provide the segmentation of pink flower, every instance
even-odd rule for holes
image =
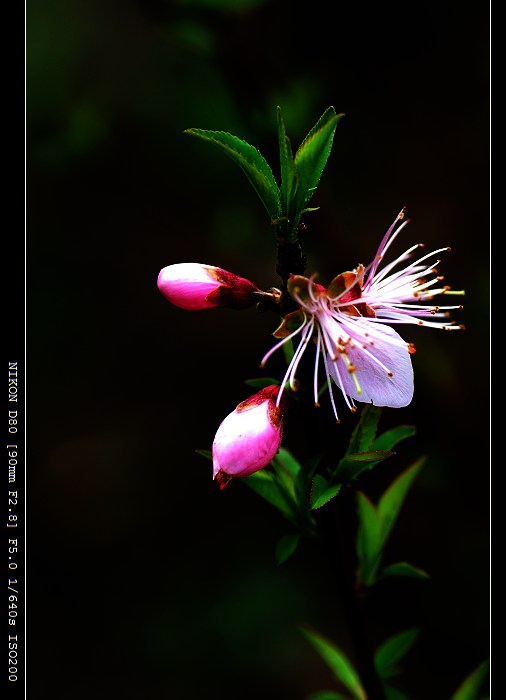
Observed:
[[[195,263],[177,263],[163,268],[158,275],[157,285],[162,294],[173,304],[186,310],[198,310],[220,306],[236,309],[245,309],[259,301],[262,292],[250,281],[217,267]]]
[[[437,295],[463,294],[465,292],[453,292],[449,286],[440,284],[443,278],[438,276],[434,266],[440,262],[435,256],[449,248],[443,248],[421,256],[417,260],[394,272],[394,268],[411,257],[414,250],[424,245],[416,244],[379,270],[384,256],[393,241],[409,220],[405,220],[396,230],[396,224],[404,219],[404,208],[385,234],[373,262],[366,268],[360,264],[355,270],[338,275],[327,288],[304,276],[292,276],[287,284],[291,297],[300,305],[298,310],[287,315],[274,335],[282,340],[263,357],[262,366],[281,345],[300,335],[300,340],[282,383],[282,388],[288,382],[292,390],[296,389],[295,375],[302,356],[310,341],[314,340],[316,347],[314,371],[314,401],[318,405],[318,376],[320,356],[322,356],[333,410],[337,421],[338,417],[332,390],[332,382],[340,389],[348,406],[352,411],[356,410],[354,401],[369,402],[378,406],[401,407],[411,403],[414,388],[411,356],[415,351],[413,344],[407,342],[390,326],[396,324],[410,324],[446,330],[456,330],[463,328],[448,319],[449,311],[462,306],[437,306],[425,303]],[[276,401],[281,401],[283,388]]]
[[[215,436],[212,447],[213,467],[213,476],[223,489],[232,477],[245,477],[267,466],[278,451],[282,437],[283,416],[286,409],[286,399],[277,404],[276,399],[280,390],[280,386],[272,385],[261,390],[240,404],[221,423]]]

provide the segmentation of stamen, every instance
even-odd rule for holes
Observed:
[[[325,370],[326,374],[329,391],[329,395],[332,407],[336,420],[339,425],[340,422],[337,412],[334,399],[332,387],[332,379],[328,367],[328,363],[325,351],[323,354]]]
[[[279,406],[285,383],[289,381],[290,388],[294,390],[294,375],[303,353],[307,346],[307,342],[312,332],[314,325],[314,319],[311,318],[308,325],[304,328],[303,335],[286,371],[282,383],[283,387],[278,394],[276,402],[276,406]]]
[[[409,248],[394,260],[387,265],[376,275],[372,272],[372,268],[367,280],[365,287],[369,287],[373,282],[376,283],[383,279],[395,267],[400,263],[412,257],[411,253],[418,248],[423,246],[423,244],[415,244]],[[394,274],[397,275],[403,274],[404,270],[402,270]]]
[[[347,405],[350,410],[352,405],[350,402],[350,398],[345,391],[341,375],[338,366],[334,363],[337,379],[333,377],[335,382],[336,382],[342,393],[345,401]]]
[[[405,220],[394,233],[394,228],[397,222],[404,218],[404,209],[401,211],[385,234],[378,249],[375,259],[371,267],[370,273],[371,277],[374,277],[380,261],[390,246],[402,229],[410,220]]]
[[[289,376],[290,386],[293,390],[295,383],[295,373],[301,358],[306,348],[311,336],[313,330],[314,324],[314,319],[311,319],[308,325],[304,330],[303,337],[300,342],[296,352],[290,364],[292,368]]]
[[[312,275],[308,282],[308,291],[310,298],[313,303],[317,303],[317,301],[318,301],[313,289],[315,275]]]
[[[320,327],[318,326],[316,355],[314,371],[313,382],[313,388],[314,394],[315,406],[319,406],[318,397],[318,375],[319,361],[322,343]]]
[[[356,375],[356,368],[351,362],[347,355],[343,355],[344,360],[347,365],[347,370],[351,375],[355,385],[358,394],[362,394],[362,390],[360,384]]]

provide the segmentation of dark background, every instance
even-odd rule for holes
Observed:
[[[353,657],[340,604],[323,550],[309,541],[281,568],[274,561],[276,542],[291,529],[278,513],[238,480],[219,493],[208,462],[194,450],[209,449],[220,420],[253,391],[243,381],[256,376],[280,376],[282,358],[273,358],[263,373],[258,366],[277,321],[272,315],[222,310],[190,313],[170,306],[155,287],[159,269],[174,262],[193,261],[217,265],[253,280],[262,289],[276,284],[274,234],[262,205],[241,170],[217,149],[182,133],[191,127],[229,131],[258,147],[278,176],[276,106],[280,104],[294,149],[329,105],[346,115],[337,127],[332,152],[312,204],[321,209],[305,217],[308,272],[319,271],[322,281],[371,259],[384,232],[404,204],[411,219],[400,246],[425,241],[428,250],[450,245],[439,270],[451,286],[465,289],[464,310],[455,315],[468,329],[461,334],[402,327],[403,337],[416,343],[414,401],[408,408],[384,411],[384,426],[414,422],[418,431],[378,473],[360,484],[372,498],[420,453],[429,457],[406,502],[386,553],[387,563],[405,559],[431,573],[431,581],[389,580],[375,590],[371,622],[376,641],[412,625],[421,627],[420,639],[406,658],[398,685],[414,700],[448,700],[464,677],[489,655],[489,7],[447,1],[425,4],[311,2],[301,6],[274,0],[148,2],[28,0],[26,21],[27,403],[28,468],[27,671],[29,700],[145,699],[300,700],[323,688],[339,689],[328,669],[298,631],[304,623],[328,635]],[[341,398],[342,429],[329,424],[324,440],[342,441],[351,422]],[[290,422],[284,445],[302,457],[308,449]]]

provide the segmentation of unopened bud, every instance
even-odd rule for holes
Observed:
[[[189,310],[198,310],[220,306],[235,309],[245,309],[257,302],[262,292],[250,281],[217,267],[195,263],[180,263],[166,266],[160,271],[157,282],[159,290],[170,302],[179,307]]]
[[[275,403],[281,387],[271,384],[240,404],[223,420],[216,433],[212,448],[213,464],[213,475],[222,490],[232,477],[246,477],[267,466],[278,451],[282,439],[283,417],[287,407],[287,399],[282,399],[279,406]]]

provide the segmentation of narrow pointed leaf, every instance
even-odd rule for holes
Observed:
[[[310,506],[311,500],[311,495],[313,487],[313,478],[322,459],[322,455],[320,454],[309,459],[306,463],[304,469],[301,469],[296,478],[295,488],[298,501],[302,506]]]
[[[388,451],[390,450],[401,441],[416,434],[416,427],[403,425],[392,429],[385,432],[381,435],[377,437],[371,445],[371,449],[376,450],[383,450]]]
[[[275,456],[273,461],[278,463],[295,478],[302,469],[301,465],[295,457],[284,447],[280,447],[276,456]]]
[[[241,167],[256,191],[265,207],[271,219],[275,220],[281,216],[281,203],[279,189],[271,169],[266,160],[255,147],[243,140],[226,132],[191,128],[184,130],[184,133],[195,136],[216,145]]]
[[[480,689],[488,673],[490,665],[488,659],[479,665],[463,682],[452,696],[450,700],[477,700]]]
[[[320,474],[316,474],[313,479],[311,490],[311,507],[319,497],[329,486],[329,481]]]
[[[302,627],[302,632],[333,672],[336,677],[353,695],[356,700],[367,700],[366,694],[364,690],[359,677],[354,667],[348,658],[337,646],[321,635]]]
[[[303,210],[311,198],[320,179],[331,150],[334,135],[337,125],[343,114],[338,115],[333,107],[329,107],[320,118],[317,123],[307,135],[295,154],[295,166],[297,174],[297,188],[292,209],[289,213],[291,219]]]
[[[340,461],[334,475],[334,480],[339,480],[342,484],[346,484],[355,479],[365,471],[370,469],[395,453],[388,451],[371,451],[347,455]]]
[[[292,149],[290,141],[286,133],[285,125],[282,116],[280,107],[278,105],[277,112],[278,134],[280,157],[281,187],[280,189],[282,206],[282,212],[286,215],[290,210],[290,206],[296,182],[296,174]]]
[[[419,633],[419,628],[411,628],[394,635],[385,641],[376,651],[374,657],[374,662],[378,673],[381,678],[385,680],[398,674],[397,665],[402,659],[413,645],[418,637]]]
[[[321,493],[313,502],[311,507],[313,511],[314,510],[320,508],[326,504],[332,499],[340,492],[342,488],[342,484],[337,484],[328,488]]]
[[[275,507],[294,525],[296,521],[295,504],[277,481],[273,473],[265,470],[260,470],[240,480],[261,496]]]
[[[212,460],[212,451],[205,449],[196,449],[195,452],[211,460]]]
[[[280,565],[286,561],[295,551],[298,545],[300,538],[298,534],[290,534],[284,536],[280,538],[277,545],[275,554],[276,562]]]
[[[349,446],[347,450],[347,454],[352,454],[367,451],[370,449],[376,436],[378,425],[381,416],[382,408],[370,404],[364,404],[359,421],[355,427],[351,437]]]
[[[383,523],[383,545],[384,545],[397,518],[407,493],[411,485],[418,474],[425,460],[424,456],[397,477],[387,490],[384,493],[379,502],[377,507],[379,515]]]
[[[399,562],[394,564],[383,567],[378,578],[384,578],[390,576],[402,576],[423,579],[429,579],[430,577],[428,573],[422,569],[414,566],[406,562]]]
[[[376,573],[381,559],[382,551],[382,523],[377,510],[373,503],[360,490],[357,494],[357,500],[359,524],[357,534],[356,549],[359,563],[358,572],[358,579],[363,585],[370,586],[376,581]]]
[[[272,467],[276,475],[276,481],[285,491],[289,493],[291,499],[295,501],[295,478],[286,464],[284,464],[282,460],[278,459],[278,455],[276,455],[271,462]]]

